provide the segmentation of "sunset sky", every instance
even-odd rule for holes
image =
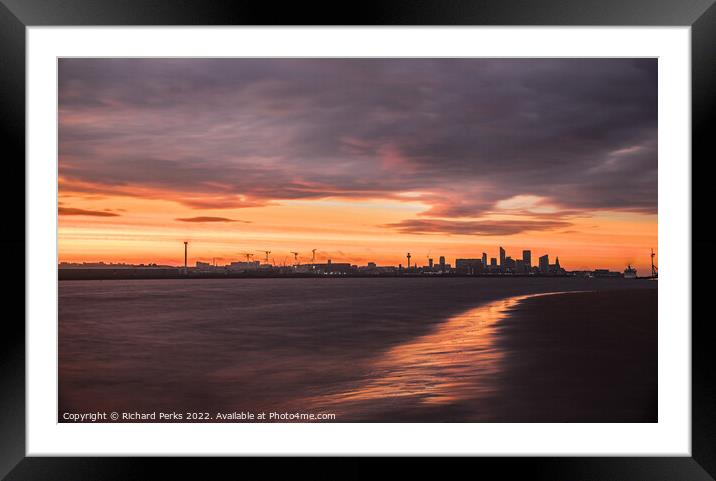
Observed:
[[[305,262],[316,248],[318,261],[404,265],[407,251],[419,266],[442,255],[452,264],[456,258],[498,257],[499,244],[514,258],[521,258],[522,249],[531,249],[533,261],[547,252],[569,270],[601,267],[622,271],[628,262],[647,274],[650,248],[657,248],[657,59],[59,59],[59,260],[183,264],[183,240],[189,240],[189,262],[217,260],[220,264],[246,259],[241,253],[253,253],[258,261],[268,249],[275,264],[290,263],[295,250]]]

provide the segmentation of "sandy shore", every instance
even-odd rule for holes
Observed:
[[[495,421],[520,422],[657,422],[657,289],[629,290],[561,294],[527,299],[517,305],[510,316],[500,324],[498,338],[499,348],[506,351],[502,372],[498,377],[498,393],[491,407]]]
[[[321,282],[308,279],[163,281],[76,281],[60,284],[59,315],[59,412],[145,412],[326,411],[338,413],[340,422],[403,422],[656,421],[656,387],[657,285],[649,281],[558,278],[552,279],[454,279],[349,279]],[[572,294],[549,295],[510,302],[524,295],[568,291]]]

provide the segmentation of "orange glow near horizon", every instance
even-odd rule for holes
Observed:
[[[252,253],[254,260],[264,260],[263,251],[270,250],[269,261],[279,265],[292,263],[292,251],[299,252],[299,260],[307,262],[315,247],[317,261],[349,262],[360,265],[375,261],[378,265],[406,265],[405,253],[412,252],[412,264],[427,265],[429,255],[436,264],[441,255],[453,266],[456,258],[478,258],[486,251],[489,257],[499,257],[498,246],[503,246],[510,257],[521,259],[523,249],[531,250],[533,266],[540,255],[549,254],[551,264],[558,255],[561,265],[569,270],[604,268],[621,271],[629,263],[645,274],[650,270],[650,248],[657,248],[657,220],[655,215],[607,212],[570,219],[571,227],[554,230],[492,236],[400,233],[384,225],[412,217],[416,218],[430,207],[407,197],[405,201],[383,199],[274,201],[264,206],[233,209],[188,209],[179,202],[122,196],[89,196],[60,190],[60,205],[93,212],[102,212],[101,206],[111,205],[113,215],[59,215],[59,262],[152,263],[180,266],[183,262],[183,240],[189,240],[189,259],[191,266],[197,261],[226,263],[245,259],[243,253]],[[231,219],[231,222],[185,222],[178,220],[198,217]]]

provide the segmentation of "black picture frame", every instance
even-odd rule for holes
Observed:
[[[314,478],[363,478],[384,469],[385,460],[331,458],[326,460],[299,458],[277,460],[266,458],[36,458],[25,457],[25,264],[25,211],[18,208],[18,199],[25,198],[24,166],[25,150],[25,30],[27,26],[138,25],[474,25],[629,26],[691,26],[692,72],[692,212],[692,230],[692,252],[711,253],[716,246],[707,221],[711,216],[711,197],[703,187],[713,178],[716,138],[710,131],[716,111],[716,7],[713,0],[486,0],[388,0],[337,5],[332,11],[322,3],[225,0],[0,0],[0,134],[6,181],[2,191],[5,221],[0,231],[5,283],[3,290],[5,312],[0,329],[0,476],[10,480],[95,480],[173,478],[238,478],[237,469],[249,463],[270,479],[279,472],[291,475],[307,474]],[[692,290],[692,457],[659,457],[509,458],[413,459],[400,463],[427,476],[444,476],[449,469],[476,473],[499,472],[502,479],[518,475],[534,479],[645,480],[712,480],[716,478],[716,371],[712,368],[712,348],[716,340],[709,314],[697,316],[697,294],[708,288],[708,265],[693,271]]]

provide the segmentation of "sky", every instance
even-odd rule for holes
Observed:
[[[457,258],[498,257],[498,245],[516,260],[529,248],[534,262],[545,253],[569,270],[600,268],[622,270],[629,262],[646,275],[651,247],[657,250],[657,59],[98,59],[59,59],[59,261],[183,264],[183,241],[189,241],[189,260],[223,263],[246,259],[246,254],[278,264],[291,263],[294,251],[306,262],[315,248],[317,261],[404,265],[407,251],[418,266],[444,255],[450,264]]]

